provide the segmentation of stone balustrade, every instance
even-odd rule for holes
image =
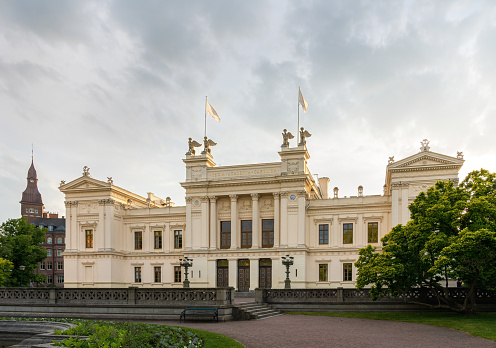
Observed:
[[[158,288],[154,289],[130,287],[131,288],[93,288],[89,289],[75,288],[0,288],[0,305],[27,304],[78,305],[76,304],[93,305],[137,305],[172,306],[176,307],[181,306],[231,306],[233,299],[233,288],[184,288],[178,289]]]

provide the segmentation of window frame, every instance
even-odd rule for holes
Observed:
[[[63,270],[63,262],[61,261],[57,261],[57,270]]]
[[[183,230],[174,230],[174,249],[182,249],[183,247]]]
[[[274,219],[262,219],[262,248],[272,248],[274,245],[274,233],[275,235],[274,226]],[[267,221],[272,221],[272,229],[268,229],[267,230],[263,223]]]
[[[134,231],[134,250],[143,250],[143,231]]]
[[[155,230],[154,233],[154,249],[162,249],[163,247],[163,231],[157,230]]]
[[[142,283],[142,273],[141,266],[135,266],[134,269],[134,283]]]
[[[343,265],[343,281],[345,282],[349,282],[353,281],[353,263],[349,262],[344,262]]]
[[[373,221],[367,223],[367,242],[370,244],[375,244],[379,242],[379,237],[378,239],[379,231],[379,222]],[[372,230],[371,228],[372,225]]]
[[[92,249],[94,246],[94,231],[91,229],[86,229],[85,232],[85,247],[88,249]]]
[[[230,249],[231,247],[231,232],[232,230],[231,221],[220,221],[220,249]]]
[[[162,267],[160,266],[154,266],[154,283],[161,283],[162,281],[162,271],[161,273]]]
[[[252,246],[252,240],[253,224],[252,220],[241,220],[241,248],[251,248]],[[249,230],[247,226],[249,221]]]
[[[47,253],[47,257],[52,257],[53,255],[52,249],[46,249]]]
[[[350,222],[348,223],[344,223],[342,224],[343,228],[343,244],[353,244],[354,223]],[[351,225],[351,229],[350,227]]]
[[[181,266],[174,266],[174,283],[181,283],[182,281]]]
[[[329,244],[329,224],[319,224],[319,245],[324,245]]]
[[[52,270],[53,268],[53,266],[52,261],[47,261],[46,266],[46,270]]]
[[[328,282],[329,280],[329,276],[328,278],[329,272],[329,267],[328,263],[323,263],[325,264],[319,264],[319,282]]]

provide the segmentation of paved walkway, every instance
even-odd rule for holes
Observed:
[[[462,332],[450,329],[418,324],[388,321],[348,318],[310,316],[300,315],[282,315],[262,320],[236,321],[217,323],[203,322],[181,323],[174,321],[159,322],[162,324],[189,327],[219,333],[235,339],[249,348],[301,347],[305,348],[322,347],[362,347],[366,348],[377,347],[385,348],[414,347],[440,347],[447,348],[486,347],[496,348],[496,342],[474,337]]]

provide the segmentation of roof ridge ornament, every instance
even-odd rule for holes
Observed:
[[[463,156],[463,152],[459,151],[457,151],[457,159],[463,159],[464,155]]]
[[[421,140],[421,149],[420,147],[421,152],[426,152],[430,151],[430,149],[429,145],[430,141],[426,139],[425,138],[422,142]]]
[[[83,169],[83,176],[87,177],[91,177],[89,170],[90,168],[86,166],[84,166]]]

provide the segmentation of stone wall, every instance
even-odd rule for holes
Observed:
[[[133,288],[108,289],[50,288],[0,288],[0,316],[59,317],[113,319],[168,320],[169,319],[178,320],[180,314],[184,308],[198,307],[205,308],[219,308],[219,319],[224,321],[232,319],[233,288],[209,288],[169,289]]]

